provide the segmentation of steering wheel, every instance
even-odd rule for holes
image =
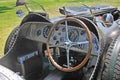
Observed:
[[[60,20],[54,24],[49,32],[47,40],[47,45],[46,43],[47,47],[47,50],[48,56],[52,64],[58,69],[65,72],[72,72],[77,70],[84,66],[90,57],[91,56],[92,44],[92,39],[91,32],[90,31],[84,23],[85,22],[83,22],[80,20],[76,18],[70,17],[66,18],[65,18],[61,20]],[[57,43],[59,44],[54,45],[54,47],[60,48],[61,46],[65,46],[66,51],[67,63],[67,67],[64,67],[58,64],[57,61],[56,62],[52,55],[50,48],[50,41],[51,35],[55,28],[57,26],[63,23],[64,23],[65,24],[65,28],[66,32],[65,30],[66,40],[61,44]],[[78,24],[84,29],[85,29],[86,32],[88,36],[88,40],[84,41],[74,42],[70,41],[68,34],[68,21],[76,22]],[[83,44],[87,44],[85,43],[89,43],[88,48],[88,50],[85,54],[85,56],[79,64],[74,66],[75,67],[70,67],[70,58],[69,60],[70,56],[69,54],[71,46],[73,46]]]

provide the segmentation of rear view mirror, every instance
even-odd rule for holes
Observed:
[[[16,0],[16,6],[21,6],[26,4],[26,0]]]
[[[22,9],[18,9],[16,12],[17,17],[22,18],[24,15],[24,11]]]

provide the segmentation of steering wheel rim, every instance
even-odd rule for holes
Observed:
[[[65,18],[61,20],[60,20],[54,24],[49,32],[46,45],[47,45],[47,50],[48,56],[52,64],[58,69],[65,72],[72,72],[77,70],[84,66],[88,60],[91,54],[92,46],[92,36],[90,31],[87,27],[85,23],[84,25],[84,22],[76,18],[70,17],[66,18]],[[65,22],[66,21],[73,21],[77,23],[83,27],[87,33],[89,41],[89,46],[88,51],[84,58],[82,62],[76,66],[75,67],[65,68],[61,66],[53,59],[50,49],[49,43],[51,34],[52,34],[52,32],[56,26],[60,24],[61,23]]]

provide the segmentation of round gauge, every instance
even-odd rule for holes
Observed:
[[[59,26],[56,26],[55,29],[57,32],[59,30]]]
[[[41,30],[40,29],[38,30],[37,31],[36,35],[39,36],[41,35]]]
[[[65,29],[65,26],[62,30],[62,32],[63,32],[67,31]]]
[[[83,30],[79,33],[82,35],[84,35],[86,33],[85,30]]]
[[[60,42],[64,42],[64,37],[61,37],[60,40]]]
[[[79,37],[79,33],[78,30],[74,29],[70,29],[69,31],[68,29],[68,34],[69,40],[73,42],[78,41]]]
[[[94,52],[98,51],[99,48],[98,43],[99,45],[97,37],[96,38],[95,34],[92,34],[93,39],[92,37],[93,48],[92,51],[96,51]]]
[[[50,30],[50,26],[46,26],[43,30],[43,35],[46,39],[48,36],[48,34]]]

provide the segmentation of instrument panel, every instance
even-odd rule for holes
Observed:
[[[89,41],[88,38],[88,36],[85,30],[85,29],[79,27],[73,26],[69,26],[68,29],[68,37],[71,42],[80,42]],[[50,40],[50,41],[52,44],[61,43],[61,44],[66,41],[66,33],[65,26],[61,25],[58,30],[58,27],[57,30],[55,29],[52,34]],[[93,52],[97,52],[99,48],[98,44],[99,46],[99,44],[98,40],[96,36],[93,32],[91,32],[92,36],[92,44],[93,42],[92,46],[92,50]],[[77,48],[77,50],[79,49],[86,50],[87,51],[89,43],[85,44],[81,44],[76,46],[72,46],[70,47],[74,47],[75,51]]]
[[[27,36],[25,36],[29,39],[39,41],[45,43],[46,43],[48,35],[49,32],[52,26],[52,24],[48,23],[42,23],[38,22],[40,23],[33,23],[28,27],[30,28],[28,32],[27,30]],[[68,32],[68,37],[71,42],[77,42],[84,41],[88,41],[88,37],[86,31],[82,28],[74,26],[68,26],[68,30],[67,34]],[[56,27],[55,27],[51,35],[50,42],[52,44],[61,43],[66,41],[66,32],[65,25],[60,25]],[[98,44],[99,46],[99,44],[98,40],[96,36],[93,32],[91,32],[92,36],[92,44],[93,42],[92,46],[93,46],[92,50],[93,52],[97,52],[99,48]],[[79,49],[79,48],[81,49],[85,49],[85,51],[88,47],[88,44],[82,44],[80,45],[74,46],[72,47]]]

